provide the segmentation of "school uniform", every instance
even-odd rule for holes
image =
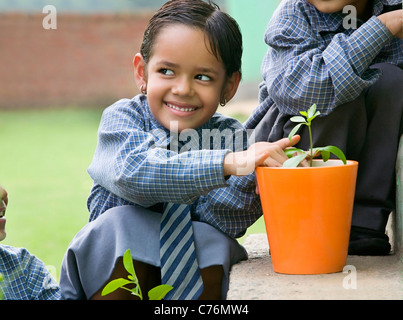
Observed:
[[[60,288],[49,272],[46,268],[43,262],[36,257],[32,255],[24,248],[17,248],[5,245],[0,245],[0,273],[2,276],[2,281],[0,281],[0,299],[9,300],[59,300],[62,298]]]
[[[234,238],[241,236],[262,214],[259,196],[255,192],[256,183],[254,174],[243,177],[223,177],[223,159],[228,152],[242,150],[247,147],[247,135],[241,124],[233,119],[216,114],[202,127],[182,134],[173,134],[157,122],[151,113],[145,95],[139,95],[132,99],[121,100],[105,110],[98,133],[99,141],[94,157],[88,171],[94,182],[88,201],[91,222],[74,238],[67,251],[63,263],[60,282],[64,297],[68,299],[88,299],[107,281],[117,260],[130,247],[133,259],[158,267],[160,266],[160,244],[159,239],[162,207],[164,203],[182,203],[190,206],[193,223],[194,237],[198,262],[201,269],[215,265],[222,265],[224,270],[223,298],[228,290],[229,270],[233,264],[247,258],[246,252]],[[213,137],[221,134],[220,140]]]
[[[265,40],[269,47],[262,66],[263,81],[260,86],[259,105],[245,125],[248,129],[255,129],[255,141],[274,141],[287,136],[295,125],[289,118],[307,110],[315,102],[322,116],[313,122],[313,142],[315,146],[335,145],[342,149],[349,159],[359,161],[359,168],[353,216],[353,237],[359,237],[355,233],[367,229],[378,233],[381,238],[385,237],[384,233],[389,214],[395,209],[395,164],[400,137],[402,133],[403,87],[403,40],[394,37],[376,16],[384,12],[401,8],[401,0],[373,0],[373,15],[367,22],[357,20],[357,29],[347,28],[346,15],[341,13],[323,14],[305,0],[283,0],[268,25]],[[296,146],[305,149],[309,148],[308,128],[302,128],[299,133],[302,141]],[[386,242],[384,252],[389,251]],[[352,247],[351,253],[356,252]]]

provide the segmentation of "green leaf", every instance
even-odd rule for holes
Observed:
[[[168,285],[159,285],[159,286],[152,288],[148,293],[149,300],[162,300],[168,292],[170,292],[173,288],[172,286]]]
[[[326,151],[321,151],[321,155],[324,162],[327,162],[330,158],[330,152]]]
[[[308,109],[307,117],[310,118],[314,117],[314,116],[316,112],[317,106],[318,105],[314,104]]]
[[[131,254],[130,249],[127,249],[125,253],[124,252],[123,260],[123,264],[128,273],[130,274],[137,280],[136,274],[134,268],[133,262]]]
[[[126,279],[120,278],[113,280],[106,285],[102,291],[101,295],[104,296],[109,294],[115,291],[120,288],[124,287],[125,285],[133,283],[132,281]]]
[[[337,147],[333,146],[328,146],[324,147],[316,148],[319,152],[323,153],[324,152],[329,152],[333,154],[345,164],[347,163],[346,157],[342,150]]]
[[[291,142],[292,138],[300,128],[301,126],[305,124],[306,123],[301,123],[297,125],[296,125],[290,133],[288,137]]]
[[[298,123],[305,123],[306,121],[307,120],[303,117],[299,116],[295,116],[295,117],[290,118],[290,121]]]
[[[305,153],[305,151],[301,149],[297,148],[290,148],[285,150],[284,149],[285,154],[290,158],[294,156],[296,152],[297,153]]]
[[[308,113],[305,111],[300,111],[300,114],[306,118],[308,117]]]
[[[318,111],[316,111],[316,104],[314,104],[314,106],[313,104],[309,110],[308,109],[308,114],[307,119],[308,123],[311,123],[316,117],[320,115],[320,112]]]
[[[286,168],[294,168],[298,166],[306,157],[308,155],[304,154],[299,154],[301,155],[298,155],[289,159],[283,163],[283,167]]]

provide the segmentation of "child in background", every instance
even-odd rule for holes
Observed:
[[[61,292],[59,287],[46,268],[43,262],[30,254],[25,248],[16,248],[4,245],[0,245],[0,275],[2,275],[2,281],[0,281],[0,299],[9,300],[61,300]],[[5,217],[6,207],[8,203],[8,196],[6,190],[0,186],[0,241],[4,240],[6,236],[5,227],[6,221]]]
[[[224,299],[228,290],[229,272],[232,265],[247,257],[244,250],[233,237],[240,237],[262,214],[259,197],[256,193],[254,170],[259,165],[280,166],[287,158],[283,150],[300,141],[298,136],[290,142],[286,139],[273,143],[264,142],[251,145],[248,149],[246,131],[238,121],[215,113],[219,104],[225,105],[236,93],[241,76],[242,39],[237,23],[213,4],[198,0],[174,0],[166,3],[152,18],[145,32],[141,52],[134,57],[135,80],[142,93],[132,99],[122,99],[104,111],[99,130],[97,150],[88,171],[94,182],[88,202],[91,222],[76,235],[68,249],[63,262],[60,283],[64,297],[68,299],[128,299],[136,298],[124,289],[102,298],[101,291],[110,280],[125,276],[122,259],[125,250],[130,249],[141,288],[144,293],[162,282],[162,259],[160,238],[166,204],[185,204],[190,211],[192,231],[185,236],[184,227],[169,221],[167,235],[178,235],[182,238],[193,237],[202,283],[197,289],[191,281],[179,292],[184,282],[176,283],[170,299]],[[178,259],[188,255],[178,245],[175,250]],[[179,267],[187,261],[176,262]]]
[[[259,106],[246,123],[246,127],[255,129],[256,141],[275,141],[288,135],[295,125],[288,119],[316,103],[322,116],[313,123],[314,145],[336,145],[344,151],[348,159],[359,161],[359,168],[349,249],[349,254],[366,255],[387,255],[391,248],[385,229],[390,212],[395,209],[395,165],[400,137],[402,133],[403,87],[402,0],[283,0],[270,22],[264,39],[269,47],[262,66],[263,81],[260,86]],[[300,148],[307,149],[309,144],[308,131],[304,129],[299,132],[301,136]],[[351,15],[356,9],[356,17]]]

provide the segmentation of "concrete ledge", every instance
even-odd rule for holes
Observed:
[[[274,272],[269,254],[266,234],[249,235],[245,240],[244,245],[249,255],[249,259],[233,267],[230,277],[230,286],[228,296],[228,300],[297,300],[301,299],[314,300],[391,300],[403,300],[403,265],[396,254],[383,257],[372,257],[348,256],[347,265],[354,267],[349,272],[317,275],[282,275]]]

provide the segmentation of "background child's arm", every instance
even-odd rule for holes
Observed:
[[[401,10],[397,10],[389,12],[388,12],[379,16],[379,20],[386,26],[391,33],[393,35],[399,38],[403,38],[403,26],[402,22],[403,18],[403,11]]]
[[[337,106],[355,99],[361,94],[364,89],[374,84],[379,79],[380,71],[368,68],[376,61],[378,56],[382,51],[382,59],[377,62],[402,63],[401,55],[391,52],[391,45],[397,46],[394,41],[398,41],[377,17],[373,17],[356,30],[352,29],[333,32],[325,25],[314,23],[317,18],[311,16],[312,12],[304,11],[299,2],[299,7],[280,11],[270,22],[266,35],[266,43],[270,46],[262,67],[265,82],[262,90],[263,96],[266,89],[267,95],[274,101],[281,112],[287,114],[296,114],[315,102],[323,115],[330,113]],[[291,6],[291,1],[287,4]]]

